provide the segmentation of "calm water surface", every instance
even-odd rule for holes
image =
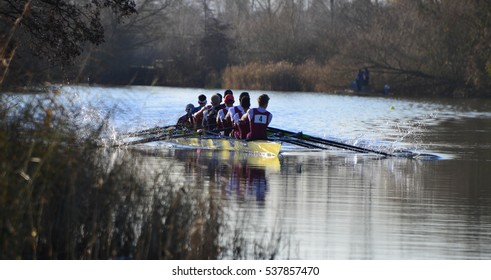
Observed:
[[[264,158],[245,154],[173,147],[165,143],[156,143],[135,149],[146,160],[148,169],[157,171],[165,169],[181,184],[193,183],[200,189],[223,201],[229,212],[231,224],[247,221],[244,227],[248,237],[258,239],[279,235],[283,237],[279,258],[308,259],[491,259],[491,102],[487,100],[450,100],[442,99],[420,100],[347,96],[312,93],[267,92],[271,98],[269,109],[274,115],[272,126],[386,151],[402,148],[438,156],[423,159],[386,158],[336,149],[314,152],[286,145],[278,158]],[[187,103],[195,103],[199,94],[206,94],[210,98],[214,90],[176,88],[142,87],[105,88],[104,87],[64,87],[65,94],[81,102],[86,121],[103,116],[110,110],[115,114],[112,120],[113,130],[108,132],[108,136],[155,126],[170,125],[182,114]],[[250,91],[253,103],[262,92]]]

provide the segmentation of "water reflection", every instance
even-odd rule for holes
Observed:
[[[262,168],[254,168],[250,167],[248,168],[247,169],[247,179],[248,179],[246,187],[247,193],[249,195],[251,195],[255,193],[257,202],[258,201],[264,201],[265,199],[265,194],[267,190],[267,182],[265,174],[265,170]]]
[[[491,239],[491,191],[487,186],[491,178],[488,172],[491,162],[486,163],[473,161],[461,162],[450,160],[428,161],[399,158],[382,158],[375,155],[365,155],[339,150],[316,152],[287,151],[278,158],[253,157],[249,154],[220,151],[185,149],[181,150],[165,149],[155,159],[170,162],[175,176],[206,192],[212,192],[216,198],[228,202],[228,211],[246,210],[250,217],[247,235],[256,237],[258,228],[265,228],[269,225],[276,225],[274,230],[291,234],[292,245],[298,250],[293,258],[310,259],[451,259],[485,258],[491,257]],[[278,256],[283,259],[289,251]]]
[[[276,157],[266,157],[239,152],[210,150],[204,149],[174,149],[165,151],[166,157],[154,157],[162,161],[170,161],[178,168],[173,172],[178,177],[185,178],[186,182],[194,184],[202,188],[206,185],[215,187],[212,191],[218,194],[221,199],[243,202],[253,200],[258,202],[258,205],[264,205],[268,191],[269,186],[267,177],[268,173],[275,173],[280,171],[280,160]]]

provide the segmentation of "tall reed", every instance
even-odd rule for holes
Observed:
[[[350,73],[335,71],[333,67],[329,65],[320,65],[312,61],[306,61],[304,64],[295,65],[287,62],[267,63],[253,63],[237,66],[230,66],[224,71],[223,78],[223,87],[228,88],[237,88],[263,90],[292,91],[311,91],[326,92],[338,89],[345,89],[354,78],[355,73]]]
[[[28,0],[24,6],[22,14],[15,20],[9,33],[2,41],[0,36],[0,39],[0,86],[2,86],[9,69],[11,61],[15,55],[17,47],[11,45],[15,34],[21,22],[25,17],[29,15],[31,7],[31,0]]]

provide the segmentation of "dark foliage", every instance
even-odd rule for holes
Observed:
[[[416,93],[422,95],[491,96],[491,78],[491,5],[489,1],[458,0],[438,1],[406,0],[391,1],[349,0],[283,1],[216,0],[192,1],[161,0],[124,1],[89,1],[85,2],[53,1],[37,1],[2,1],[0,28],[7,34],[0,39],[3,63],[0,67],[0,75],[4,76],[12,59],[20,61],[11,67],[9,78],[20,84],[30,81],[90,81],[107,84],[139,84],[185,86],[232,87],[223,83],[226,68],[260,64],[265,66],[290,62],[298,71],[294,90],[299,88],[326,91],[345,89],[353,80],[359,68],[370,67],[373,80],[371,88],[380,91],[387,83],[394,92]],[[50,68],[31,59],[32,51],[46,60],[68,62],[77,59],[71,67]],[[117,24],[123,17],[133,14],[137,9],[138,13],[122,25]],[[263,85],[243,85],[244,87],[267,88],[270,81]],[[103,13],[102,10],[113,10],[114,14]],[[306,71],[311,65],[315,65],[312,72]]]
[[[201,41],[202,61],[204,68],[219,72],[225,68],[228,64],[228,60],[229,46],[231,42],[227,35],[228,26],[222,23],[217,19],[213,18],[209,18],[206,23],[205,34]]]
[[[48,59],[54,62],[68,63],[75,57],[81,54],[85,43],[99,44],[104,41],[104,31],[101,21],[101,10],[108,8],[114,12],[118,21],[136,12],[134,0],[109,0],[87,1],[53,1],[49,0],[29,1],[8,1],[4,0],[1,4],[1,27],[4,33],[8,34],[14,28],[19,37],[8,43],[19,42],[26,45],[37,55]]]

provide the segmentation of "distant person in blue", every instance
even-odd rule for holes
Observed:
[[[369,74],[370,76],[368,68],[369,67],[365,67],[364,75],[363,80],[363,85],[368,86],[369,84]]]
[[[360,91],[362,90],[362,87],[364,83],[364,74],[362,70],[360,69],[359,68],[358,74],[356,80],[356,82],[357,90]]]
[[[390,85],[386,84],[384,86],[384,94],[387,94],[385,95],[389,94],[390,90]]]

